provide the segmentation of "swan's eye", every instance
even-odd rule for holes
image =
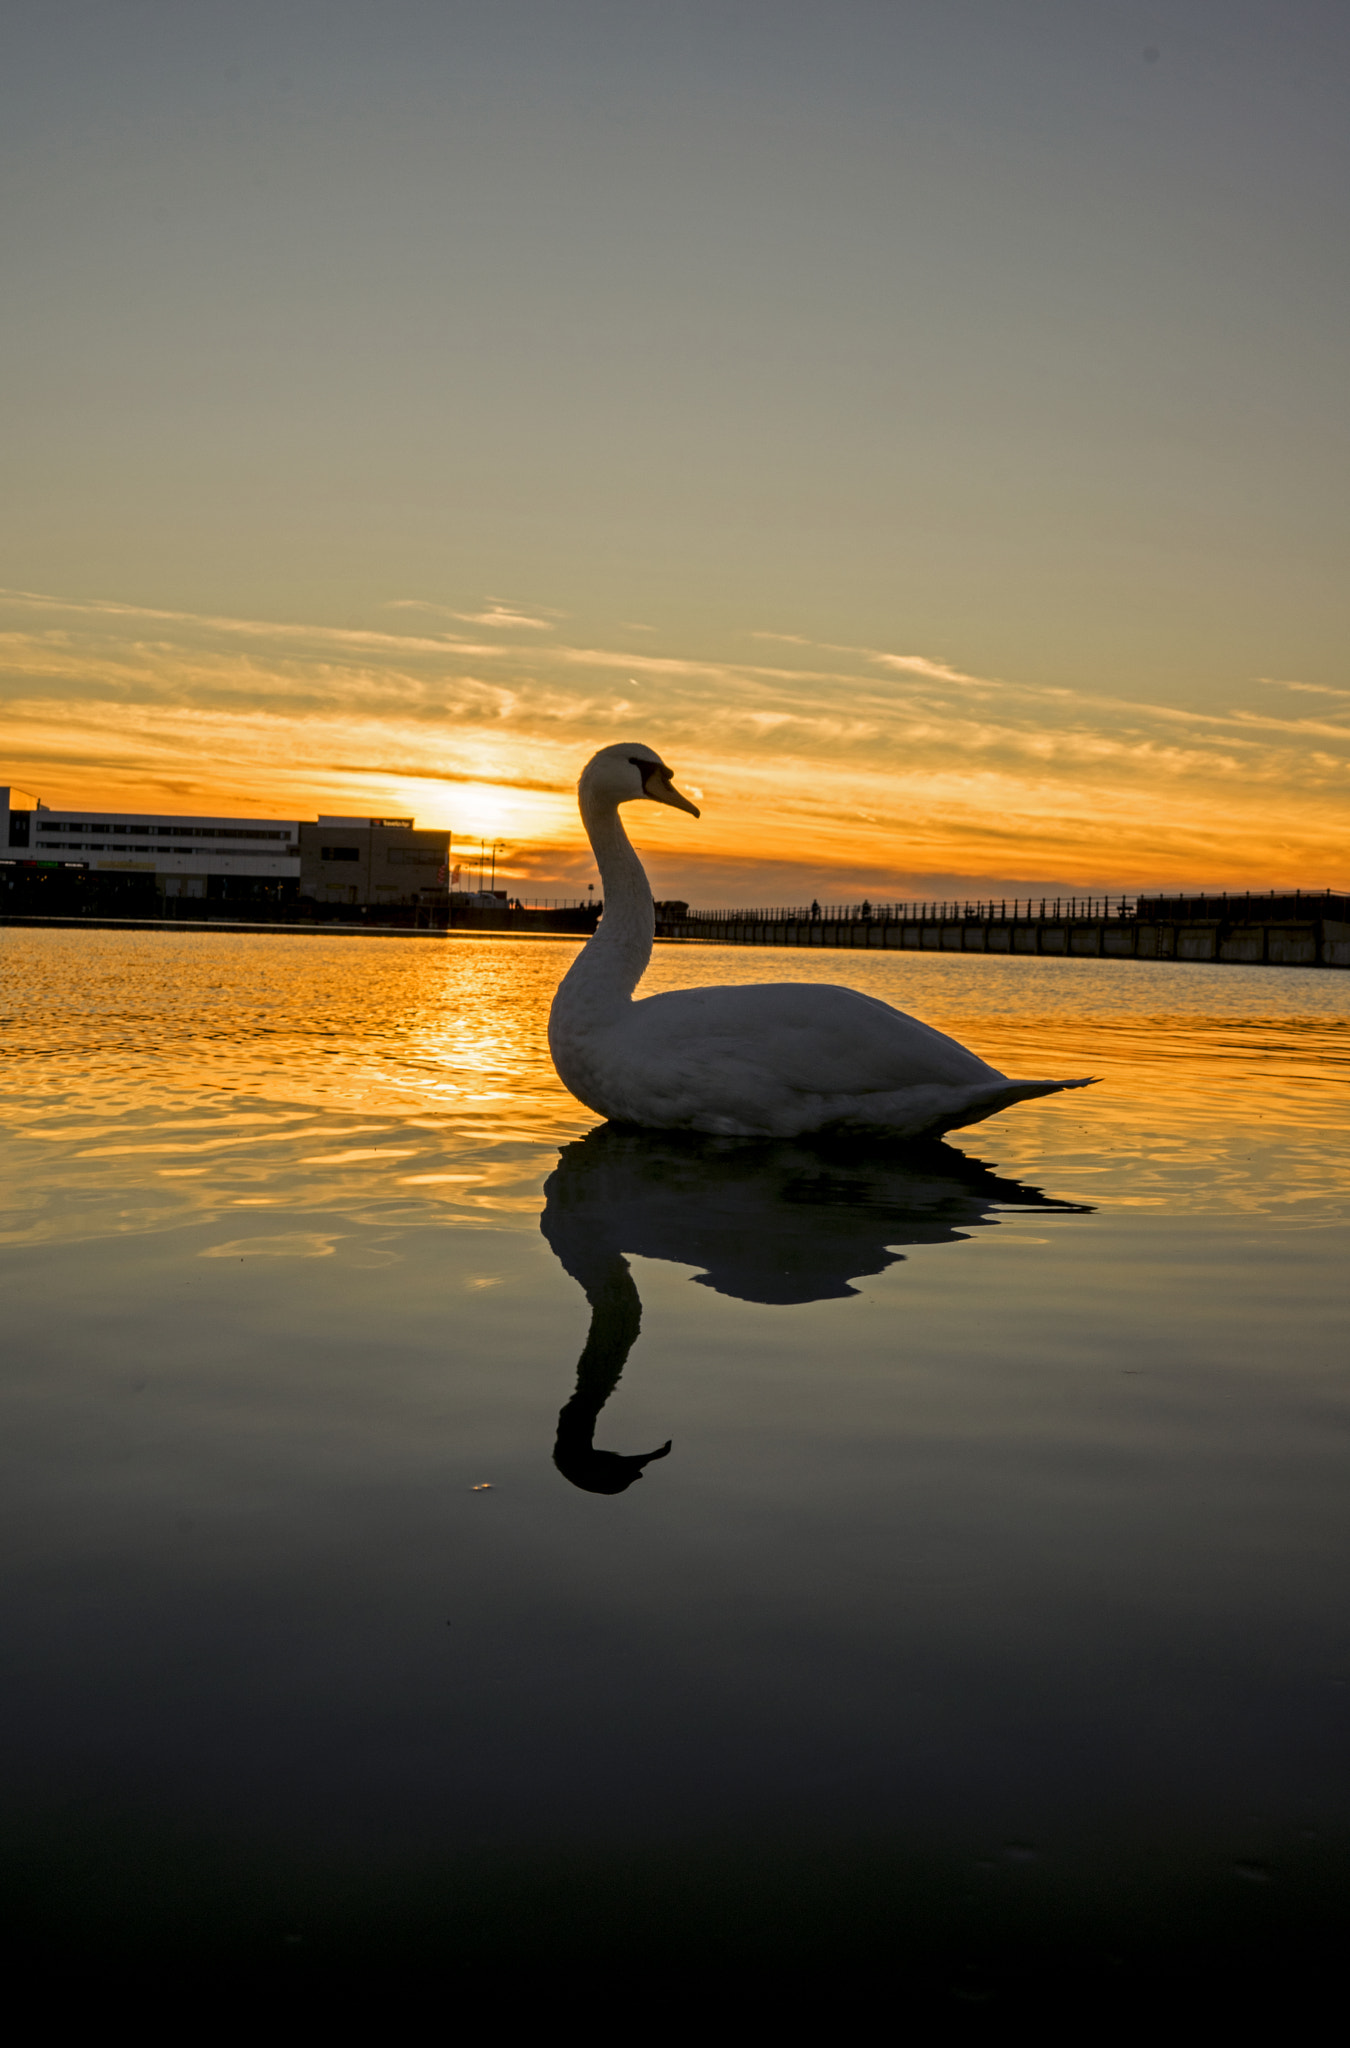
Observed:
[[[669,771],[663,769],[660,763],[636,757],[629,757],[630,764],[638,768],[642,776],[644,783],[650,776],[659,774],[669,778]]]

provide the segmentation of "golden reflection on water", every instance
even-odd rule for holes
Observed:
[[[391,1232],[439,1217],[465,1224],[534,1219],[557,1147],[596,1121],[560,1087],[547,1056],[546,1023],[552,991],[574,952],[571,943],[7,930],[3,935],[5,1050],[0,1105],[12,1151],[0,1208],[0,1241],[12,1243],[171,1227],[180,1222],[324,1209],[346,1212],[374,1255]],[[1257,1212],[1303,1226],[1343,1214],[1350,1185],[1350,978],[1331,972],[1189,965],[658,947],[644,992],[721,980],[842,980],[924,1016],[1013,1074],[1097,1074],[1098,1088],[1014,1111],[955,1137],[962,1150],[1071,1199],[1102,1205]],[[334,1233],[293,1232],[292,1256],[326,1256]],[[247,1242],[282,1251],[285,1231],[234,1233],[217,1250]]]

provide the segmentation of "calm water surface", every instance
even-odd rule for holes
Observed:
[[[546,1055],[546,1011],[570,943],[4,931],[3,1288],[8,1910],[30,1952],[227,1956],[288,1969],[380,1958],[886,1962],[956,1998],[1015,1999],[1040,1968],[1109,1987],[1177,1959],[1312,1955],[1342,1907],[1347,1817],[1347,1380],[1342,1323],[1350,1189],[1350,979],[1330,973],[1141,963],[658,949],[648,990],[714,980],[843,979],[947,1028],[1008,1072],[1100,1076],[1096,1089],[1013,1111],[930,1149],[688,1140],[604,1128],[559,1088]]]

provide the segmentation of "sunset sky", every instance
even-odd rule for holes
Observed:
[[[1306,0],[614,0],[208,0],[10,0],[0,74],[4,439],[0,621],[5,713],[0,779],[57,804],[262,814],[397,813],[506,845],[497,870],[525,894],[577,893],[593,875],[571,792],[588,753],[614,738],[645,740],[702,796],[702,821],[649,807],[634,823],[659,893],[728,904],[1084,886],[1350,884],[1350,689],[1346,526],[1350,9]]]

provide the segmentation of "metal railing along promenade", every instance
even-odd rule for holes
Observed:
[[[1077,897],[874,902],[869,901],[726,910],[689,910],[687,906],[657,903],[658,920],[666,910],[702,924],[751,925],[932,922],[1044,919],[1123,918],[1133,916],[1138,899],[1134,895]]]

